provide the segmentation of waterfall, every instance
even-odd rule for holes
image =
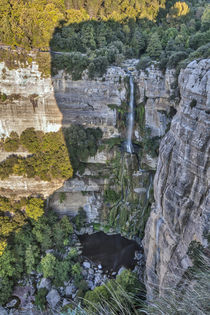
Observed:
[[[130,76],[129,82],[130,86],[130,99],[129,104],[128,121],[127,135],[126,142],[126,151],[129,153],[133,153],[132,138],[134,123],[134,87],[133,78],[131,74]]]

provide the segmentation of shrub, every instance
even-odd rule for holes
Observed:
[[[64,179],[71,178],[73,175],[73,170],[69,158],[68,150],[67,149],[62,132],[61,131],[55,132],[50,132],[45,134],[39,131],[35,131],[34,128],[27,128],[21,135],[20,140],[23,146],[34,154],[25,158],[18,156],[10,156],[4,161],[0,165],[0,178],[4,179],[10,175],[10,174],[14,174],[31,177],[39,176],[41,180],[49,181],[53,178]],[[10,140],[7,142],[11,142]]]
[[[120,194],[115,191],[115,190],[109,188],[105,190],[104,193],[104,200],[105,202],[109,202],[114,203],[120,199]]]
[[[140,283],[135,273],[128,270],[124,270],[120,275],[116,277],[116,280],[110,280],[105,284],[101,286],[97,287],[92,291],[89,291],[85,294],[84,301],[87,311],[94,312],[92,313],[96,315],[107,314],[114,314],[112,315],[121,314],[136,314],[136,308],[141,305],[145,295],[144,288]]]
[[[158,297],[158,295],[150,302],[144,307],[144,313],[150,315],[169,314],[167,315],[181,314],[185,315],[190,314],[209,314],[210,309],[209,306],[209,291],[210,275],[209,271],[210,265],[209,257],[203,255],[200,250],[198,254],[198,251],[196,260],[200,260],[196,268],[191,272],[183,278],[179,286],[175,288],[171,288],[169,287],[165,288],[164,296]]]
[[[79,208],[78,214],[72,219],[74,220],[72,220],[75,225],[77,230],[79,230],[85,225],[87,217],[87,215],[84,209],[83,208]]]
[[[34,153],[40,149],[40,142],[42,133],[40,132],[35,131],[35,129],[33,128],[29,128],[22,132],[22,133],[20,137],[21,144],[26,148],[29,152]]]
[[[193,99],[190,104],[190,107],[193,108],[196,106],[197,102],[197,100],[195,99]]]
[[[67,200],[66,199],[66,193],[64,192],[60,192],[59,195],[59,200],[62,205],[63,201]]]

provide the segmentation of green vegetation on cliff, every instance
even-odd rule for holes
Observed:
[[[17,155],[10,155],[7,159],[0,163],[0,178],[2,179],[6,178],[10,175],[13,174],[25,176],[32,178],[37,177],[40,179],[49,181],[53,179],[67,179],[73,177],[73,170],[70,161],[68,152],[62,131],[46,133],[40,131],[36,131],[32,128],[29,128],[22,132],[20,139],[16,133],[11,133],[10,137],[7,137],[3,143],[3,146],[6,151],[16,151],[20,144],[32,154],[25,158]]]

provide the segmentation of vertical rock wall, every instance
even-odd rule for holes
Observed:
[[[163,295],[165,287],[176,285],[179,281],[184,272],[191,264],[191,262],[187,254],[188,248],[191,241],[196,240],[206,246],[207,242],[205,236],[210,227],[209,219],[210,215],[210,156],[209,152],[210,146],[210,60],[193,61],[179,74],[179,86],[181,98],[177,113],[172,122],[170,130],[163,139],[160,146],[160,151],[154,183],[155,204],[147,224],[145,232],[144,245],[146,260],[146,284],[148,292],[148,297],[152,297],[156,288]]]

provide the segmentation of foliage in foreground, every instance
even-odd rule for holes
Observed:
[[[180,283],[176,288],[166,288],[164,297],[157,297],[148,303],[143,301],[144,295],[137,294],[144,291],[139,291],[139,283],[135,283],[135,275],[126,270],[115,280],[111,280],[105,285],[96,288],[91,292],[88,291],[85,296],[85,307],[78,306],[73,310],[61,313],[65,315],[69,314],[82,315],[116,315],[120,314],[125,315],[138,315],[142,314],[153,315],[179,315],[186,315],[190,314],[195,315],[199,314],[206,315],[210,312],[209,294],[210,272],[210,258],[208,250],[204,251],[199,249],[196,253],[195,259],[193,259],[194,264],[193,268],[190,268]]]
[[[90,314],[104,315],[107,314],[135,314],[142,304],[145,297],[145,291],[144,286],[140,283],[136,274],[128,270],[124,270],[121,274],[116,277],[116,280],[110,280],[105,284],[101,286],[97,287],[92,291],[89,291],[85,294],[84,301],[86,311]]]
[[[36,220],[28,218],[24,223],[21,229],[12,230],[6,237],[1,232],[0,237],[7,244],[3,249],[0,247],[1,252],[0,261],[0,306],[9,300],[8,299],[12,293],[13,287],[19,279],[26,279],[33,273],[40,273],[44,276],[50,278],[55,286],[59,286],[63,285],[63,282],[73,278],[79,283],[82,280],[80,267],[77,262],[78,260],[78,256],[77,251],[72,242],[71,237],[73,231],[73,227],[67,216],[60,219],[54,214],[50,212]],[[44,301],[42,292],[38,293],[37,301],[38,307]],[[66,252],[66,248],[70,245],[72,247],[65,257],[61,256]],[[46,253],[47,250],[51,250],[50,252]]]

